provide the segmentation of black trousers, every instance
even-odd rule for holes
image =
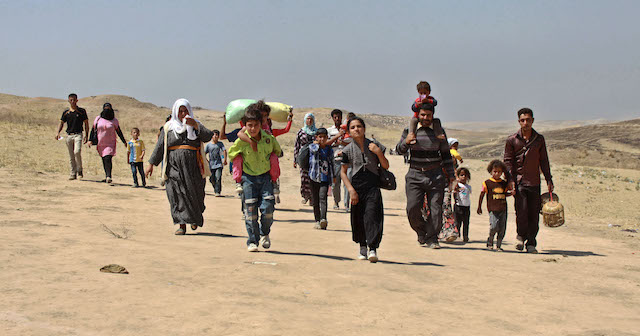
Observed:
[[[103,166],[105,173],[106,177],[111,178],[112,176],[112,155],[106,155],[102,157]]]
[[[327,203],[328,191],[330,184],[327,182],[319,182],[311,181],[311,187],[312,201],[314,213],[315,221],[317,222],[327,218]]]
[[[539,220],[541,205],[540,185],[536,186],[527,186],[519,185],[516,187],[515,202],[517,234],[524,241],[526,246],[536,246],[537,244],[536,237],[539,230]]]
[[[468,239],[469,235],[470,208],[470,206],[460,206],[456,204],[454,207],[455,222],[457,230],[464,237],[462,238]],[[463,231],[460,231],[462,227]]]
[[[359,199],[357,204],[351,206],[351,210],[350,215],[352,231],[352,237],[353,241],[360,244],[360,246],[367,246],[371,249],[376,249],[379,247],[383,233],[383,227],[384,215],[382,198],[381,193],[379,188],[375,187],[368,190],[356,190]]]

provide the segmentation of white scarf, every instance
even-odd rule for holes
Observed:
[[[173,130],[176,137],[181,134],[187,131],[187,138],[190,140],[196,140],[197,136],[193,127],[185,123],[186,117],[182,120],[179,120],[178,115],[179,110],[181,106],[185,106],[188,111],[188,116],[195,120],[193,117],[193,114],[191,106],[188,100],[182,98],[177,100],[172,107],[172,118],[168,123],[169,127],[164,131],[167,132]]]

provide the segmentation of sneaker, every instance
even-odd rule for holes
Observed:
[[[335,204],[333,207],[334,210],[339,210],[340,209],[339,204]]]
[[[106,183],[110,183],[108,184],[112,183],[112,181],[111,177],[107,177],[106,179]]]
[[[536,254],[538,253],[537,248],[536,250],[535,246],[529,245],[527,246],[526,247],[527,253]]]
[[[428,248],[435,249],[439,249],[441,248],[439,244],[439,242],[435,241],[437,242],[428,243],[427,246]]]
[[[322,219],[319,223],[320,227],[320,229],[325,230],[326,230],[328,225],[328,221],[326,219]]]
[[[378,257],[376,253],[376,250],[372,249],[371,249],[368,254],[368,260],[372,263],[376,263],[378,261]]]
[[[243,193],[243,189],[241,183],[236,183],[236,188],[235,190],[238,195],[241,195]]]
[[[524,248],[524,239],[522,237],[518,236],[517,237],[517,242],[515,246],[516,249],[520,251],[522,251]]]
[[[367,260],[367,247],[365,246],[361,246],[360,248],[360,252],[358,258],[360,260]]]
[[[222,197],[221,193],[215,193],[215,197]]]
[[[269,235],[264,235],[266,236],[261,236],[260,240],[260,244],[263,248],[268,249],[269,249],[271,245],[271,241],[270,240]]]
[[[258,250],[258,246],[254,243],[250,243],[252,244],[249,244],[247,248],[248,252],[257,252]]]
[[[503,252],[504,250],[500,247],[496,247],[496,252]]]
[[[134,184],[133,186],[132,184],[132,188],[139,188],[139,185],[138,184]]]
[[[314,224],[314,229],[318,229],[318,230],[322,229],[321,224],[320,222],[316,222],[315,226]]]

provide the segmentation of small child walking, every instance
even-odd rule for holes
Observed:
[[[472,187],[467,183],[471,179],[470,170],[464,167],[461,167],[456,170],[457,184],[454,190],[455,203],[454,206],[455,223],[458,231],[463,237],[463,242],[465,243],[469,242],[469,225]]]
[[[269,134],[261,127],[263,118],[261,113],[269,111],[269,106],[263,100],[248,106],[245,113],[245,134],[257,145],[257,151],[253,150],[250,143],[238,138],[229,149],[229,159],[233,162],[236,157],[241,156],[243,162],[237,166],[242,168],[241,183],[242,182],[245,219],[245,224],[248,235],[247,248],[248,252],[258,252],[258,244],[267,250],[271,245],[270,234],[275,204],[275,199],[270,171],[274,168],[270,159],[271,154],[279,155],[281,151],[280,146],[274,136]],[[258,222],[258,209],[262,215]]]
[[[487,240],[487,248],[493,251],[493,244],[495,236],[497,235],[496,251],[503,251],[501,245],[506,232],[507,218],[507,202],[506,197],[509,196],[508,189],[508,182],[501,178],[507,171],[506,165],[501,160],[493,160],[488,164],[487,171],[491,174],[491,178],[483,182],[483,188],[480,195],[477,213],[482,215],[482,205],[485,194],[487,195],[487,210],[489,211],[490,225],[489,236]]]
[[[132,128],[131,135],[132,137],[127,144],[127,154],[129,165],[130,163],[134,183],[133,187],[138,189],[139,185],[137,175],[139,172],[141,179],[143,187],[146,187],[146,182],[143,164],[143,160],[145,152],[145,146],[143,141],[139,139],[140,131],[138,128]]]
[[[415,134],[416,130],[418,126],[418,114],[422,105],[430,105],[434,107],[437,105],[437,101],[434,97],[430,96],[431,90],[430,84],[426,81],[422,81],[417,84],[417,89],[419,96],[412,105],[411,108],[415,115],[411,118],[409,126],[409,134]],[[445,133],[442,127],[440,119],[436,118],[433,118],[432,125],[434,131],[437,137],[444,141],[446,137]],[[412,143],[415,143],[415,139]],[[434,111],[435,114],[435,108]]]
[[[223,143],[219,141],[220,137],[220,130],[213,130],[213,136],[211,142],[205,146],[205,153],[209,153],[209,164],[211,172],[210,181],[214,189],[215,197],[221,197],[222,185],[222,174],[224,166],[227,165],[227,152]]]
[[[333,148],[327,143],[328,137],[328,130],[325,128],[319,128],[316,132],[316,139],[313,143],[309,145],[309,176],[311,180],[311,190],[313,207],[316,224],[314,228],[319,229],[326,230],[328,225],[327,216],[327,201],[329,188],[335,181],[334,161]]]

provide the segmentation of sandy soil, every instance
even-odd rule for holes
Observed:
[[[568,218],[566,226],[554,229],[543,227],[539,235],[540,255],[516,253],[514,215],[510,212],[505,253],[490,252],[483,248],[488,230],[488,216],[471,215],[471,244],[448,244],[438,251],[420,247],[407,222],[404,209],[403,182],[406,169],[398,156],[390,161],[400,183],[398,192],[385,192],[385,233],[379,253],[381,260],[377,265],[355,259],[359,248],[351,239],[348,213],[330,210],[328,231],[314,231],[312,208],[300,204],[295,169],[284,168],[283,191],[272,233],[272,249],[250,254],[245,248],[246,230],[227,174],[223,198],[214,198],[209,184],[204,228],[184,236],[174,236],[165,193],[153,179],[151,189],[131,189],[129,175],[117,176],[114,186],[96,182],[103,176],[88,176],[82,181],[67,181],[64,174],[40,173],[9,168],[0,169],[0,247],[0,335],[330,335],[506,335],[511,334],[564,335],[640,335],[640,265],[637,244],[614,237],[595,235],[587,219]],[[129,275],[100,273],[99,268],[113,262],[127,267]],[[475,203],[483,175],[480,161],[474,173]],[[118,239],[101,228],[104,224],[120,235],[129,234],[128,239]],[[292,167],[286,159],[282,167]]]

